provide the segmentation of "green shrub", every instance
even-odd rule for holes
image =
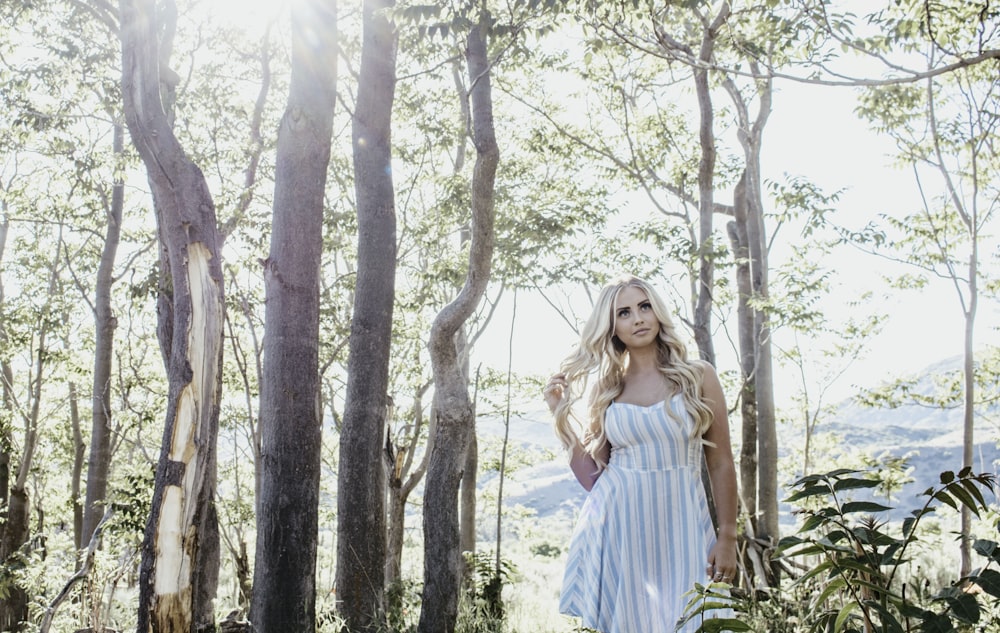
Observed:
[[[828,633],[944,633],[952,631],[1000,631],[999,601],[1000,593],[1000,547],[995,540],[975,539],[973,549],[982,559],[979,569],[950,585],[934,590],[926,578],[904,573],[913,561],[914,544],[918,542],[923,519],[945,506],[958,510],[964,507],[980,518],[990,509],[983,492],[992,492],[996,482],[991,474],[973,474],[970,469],[940,474],[940,483],[922,493],[927,500],[901,522],[891,523],[884,518],[892,508],[877,502],[851,499],[853,491],[875,488],[883,483],[873,474],[843,469],[804,477],[793,484],[793,492],[786,501],[797,505],[804,521],[796,534],[782,539],[775,554],[806,573],[766,593],[768,599],[762,602],[757,595],[733,592],[733,607],[743,617],[731,622],[706,620],[700,631],[751,630]],[[699,587],[692,602],[691,615],[696,616],[726,593],[718,586]],[[767,622],[763,630],[753,624]]]

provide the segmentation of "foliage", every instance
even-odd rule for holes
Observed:
[[[517,568],[511,560],[497,556],[492,552],[477,551],[466,555],[466,562],[470,565],[472,572],[467,596],[468,602],[467,612],[464,618],[465,623],[459,629],[471,633],[500,633],[505,617],[505,605],[502,595],[503,587],[515,581],[517,574]]]
[[[984,562],[974,573],[934,592],[925,587],[927,579],[909,572],[926,518],[942,507],[967,508],[981,518],[988,512],[996,480],[992,474],[973,474],[970,469],[941,473],[939,484],[924,491],[925,502],[896,526],[879,517],[892,509],[880,503],[851,498],[854,493],[879,487],[883,482],[874,474],[840,468],[826,473],[809,475],[794,482],[788,501],[800,506],[801,525],[796,535],[783,538],[777,554],[787,562],[806,571],[781,590],[774,592],[767,604],[740,591],[733,605],[751,620],[755,617],[781,617],[781,622],[798,621],[795,631],[902,633],[906,631],[956,631],[968,626],[986,624],[985,617],[994,618],[995,600],[1000,597],[1000,547],[995,540],[977,539],[973,546]],[[702,588],[701,595],[712,595]]]

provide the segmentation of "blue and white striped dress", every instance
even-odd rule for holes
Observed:
[[[612,447],[609,463],[586,498],[570,545],[560,601],[560,612],[581,617],[584,625],[605,633],[668,633],[674,630],[692,596],[687,595],[696,582],[707,583],[707,555],[716,540],[701,479],[702,445],[691,437],[693,422],[679,393],[668,401],[647,407],[614,402],[606,412],[606,435]],[[677,631],[695,632],[700,624],[696,619]],[[671,406],[675,417],[667,416],[666,406]]]

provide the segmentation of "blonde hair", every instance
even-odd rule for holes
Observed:
[[[583,328],[580,341],[573,353],[561,363],[560,370],[565,376],[567,393],[554,412],[556,435],[568,450],[578,438],[572,426],[580,426],[572,412],[573,405],[581,398],[591,373],[596,373],[596,383],[591,393],[583,443],[586,450],[602,469],[607,465],[597,455],[606,440],[604,418],[607,408],[622,392],[628,354],[624,344],[614,335],[615,321],[615,303],[620,292],[629,285],[645,292],[660,326],[657,357],[660,373],[682,394],[684,406],[694,420],[693,436],[700,438],[712,424],[713,413],[701,396],[703,369],[697,362],[689,362],[686,347],[679,338],[664,302],[648,282],[631,275],[623,275],[605,286],[598,295],[593,312]],[[669,417],[681,423],[670,407],[669,400],[664,404]]]

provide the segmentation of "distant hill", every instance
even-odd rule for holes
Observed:
[[[886,453],[896,456],[912,455],[909,461],[913,482],[905,485],[890,504],[898,508],[891,518],[899,520],[923,502],[918,494],[939,482],[939,474],[946,470],[957,471],[961,468],[963,414],[961,409],[937,409],[911,405],[890,409],[873,409],[861,406],[852,400],[845,400],[817,432],[834,434],[840,444],[873,456]],[[552,450],[560,457],[517,470],[505,484],[505,507],[520,504],[535,511],[540,519],[564,514],[571,519],[587,495],[574,479],[552,430],[551,419],[547,411],[539,409],[512,420],[510,434],[512,444],[528,451]],[[1000,459],[996,421],[1000,419],[1000,405],[994,405],[985,412],[993,421],[977,420],[975,456],[977,472],[997,472]],[[957,367],[957,359],[949,359],[925,369],[917,375],[929,377],[918,388],[930,394],[931,384],[930,375]],[[495,420],[481,420],[479,426],[481,435],[502,435],[502,422]],[[801,442],[801,434],[794,429],[783,429],[780,434],[784,441]],[[787,454],[789,450],[787,445],[780,448]],[[489,477],[482,484],[489,485]]]

